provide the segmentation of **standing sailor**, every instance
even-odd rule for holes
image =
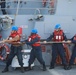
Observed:
[[[65,41],[66,39],[67,41],[67,39],[62,29],[61,28],[60,24],[57,24],[55,27],[55,29],[52,35],[48,38],[47,39],[47,40],[43,42],[46,43],[46,41],[51,41],[51,40],[55,42],[64,42],[62,43],[53,43],[52,46],[52,59],[50,64],[50,68],[48,69],[53,69],[55,66],[56,59],[58,54],[59,54],[62,60],[62,64],[63,64],[65,70],[67,70],[68,69],[66,60],[65,53],[64,49],[63,44]]]
[[[18,27],[17,26],[13,26],[12,29],[12,31],[8,39],[4,40],[3,39],[3,43],[10,43],[11,45],[11,51],[9,55],[7,60],[5,69],[2,71],[2,73],[7,72],[8,72],[8,68],[10,64],[11,66],[11,63],[15,55],[17,56],[19,64],[21,67],[21,72],[23,73],[24,72],[23,63],[22,54],[21,49],[22,51],[22,46],[17,42],[19,42],[21,37],[20,38],[20,34],[16,31],[18,31]]]

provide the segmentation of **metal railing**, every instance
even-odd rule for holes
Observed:
[[[44,2],[42,0],[38,1],[40,0],[20,0],[21,1],[32,2]],[[20,1],[18,0],[8,0],[4,1],[0,1],[1,2],[13,2]],[[52,2],[52,0],[46,0],[46,2]]]
[[[23,2],[27,1],[25,2],[38,2],[36,3],[41,2],[39,3],[44,2],[42,0],[38,1],[40,0],[36,1],[38,0],[10,0],[11,1],[8,0],[4,1],[0,1],[2,4],[2,2],[6,2],[7,6],[9,1],[11,4],[12,2],[16,3],[14,2],[17,1],[17,7],[20,6],[21,2],[20,4],[21,1]],[[21,9],[35,9],[33,8],[29,8],[31,7],[27,8],[28,7],[24,8],[18,8]],[[49,3],[53,2],[53,0],[47,1],[47,0],[45,1]],[[46,8],[42,7],[44,8],[38,8],[41,9],[48,9],[50,8]],[[11,9],[17,9],[15,8],[8,8]],[[9,9],[7,8],[1,8],[4,9]],[[56,1],[57,0],[55,0],[55,1]]]
[[[11,7],[7,8],[9,7],[1,8],[2,9],[9,9],[16,10],[16,13],[14,14],[18,14],[19,10],[34,10],[38,9],[43,10],[49,10],[47,11],[51,10],[55,10],[56,8],[57,7],[53,7],[53,8],[49,6],[50,7],[40,7],[42,8],[38,7],[20,7],[21,2],[38,2],[36,3],[40,2],[39,3],[43,2],[43,0],[7,0],[3,1],[0,1],[1,2],[6,2],[7,7],[8,5],[8,1],[10,4],[9,6],[11,6],[12,1],[13,2],[15,3],[16,2],[17,3],[16,7]],[[54,1],[52,0],[46,0],[46,2],[50,4],[50,3]],[[58,0],[53,0],[56,2]]]

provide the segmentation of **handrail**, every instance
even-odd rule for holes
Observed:
[[[36,8],[41,9],[56,9],[54,8],[37,8],[39,7],[35,8],[31,8],[27,7],[29,8],[18,8],[21,9],[38,9]],[[16,8],[8,8],[11,9],[18,9]],[[0,8],[3,9],[9,9],[7,8]]]
[[[30,2],[42,2],[44,1],[40,1],[30,0],[21,0],[19,1],[24,1],[25,3],[25,1]],[[19,0],[13,0],[9,1],[0,1],[1,2],[12,2],[17,1]],[[48,2],[54,2],[52,1],[45,1]]]
[[[6,2],[6,6],[7,5],[5,8],[0,8],[1,9],[9,9],[10,11],[10,9],[14,10],[12,9],[16,10],[15,16],[16,15],[17,15],[19,10],[25,10],[23,9],[30,10],[37,10],[35,9],[44,10],[51,10],[51,11],[55,9],[56,8],[48,7],[44,7],[46,8],[42,7],[41,8],[39,7],[32,7],[34,8],[30,7],[20,7],[21,1],[24,2],[29,2],[27,1],[32,2],[43,2],[43,0],[4,0],[6,1],[0,1],[1,2]],[[8,4],[8,2],[12,3],[13,1],[15,4],[15,1],[17,1],[16,4],[17,2],[17,6],[14,8],[15,7],[10,7],[11,5],[8,7],[7,8]],[[47,1],[45,2],[49,2],[50,3],[54,1],[52,0],[45,0]],[[55,1],[57,0],[54,0]]]
[[[49,8],[50,7],[44,8],[37,8],[39,7],[35,8],[31,8],[29,7],[21,8],[19,6],[20,5],[20,1],[28,1],[32,2],[30,1],[37,2],[44,2],[42,1],[30,0],[10,0],[12,1],[7,0],[5,1],[0,1],[1,2],[7,2],[5,3],[17,1],[17,5],[18,6],[15,8],[6,8],[8,7],[4,8],[0,8],[3,9],[17,9],[19,7],[18,9],[44,9],[49,9]],[[49,2],[49,3],[54,1],[52,0],[51,1],[47,1],[45,2]],[[50,9],[54,9],[55,8],[51,8]],[[19,4],[18,5],[18,3],[19,3]]]

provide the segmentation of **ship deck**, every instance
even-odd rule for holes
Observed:
[[[23,73],[20,72],[20,69],[12,69],[10,66],[9,69],[10,67],[9,72],[3,73],[1,72],[4,68],[6,66],[0,66],[0,71],[0,75],[22,75],[20,74],[25,75],[76,75],[76,66],[72,66],[74,67],[70,70],[65,70],[61,67],[63,66],[58,66],[53,69],[50,70],[48,66],[47,69],[47,71],[42,71],[41,67],[37,66],[33,67],[33,70],[29,71],[26,71]]]

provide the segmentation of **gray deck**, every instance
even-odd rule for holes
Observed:
[[[63,67],[59,66],[55,67],[55,68],[50,70],[48,66],[47,69],[47,71],[43,71],[40,69],[42,68],[38,66],[34,67],[34,69],[30,71],[25,71],[25,73],[21,73],[20,70],[20,69],[13,70],[10,66],[9,72],[3,73],[1,73],[1,72],[4,68],[4,66],[0,66],[0,71],[0,75],[22,75],[20,74],[25,75],[76,75],[76,66],[75,66],[70,70],[65,70],[61,68]]]

